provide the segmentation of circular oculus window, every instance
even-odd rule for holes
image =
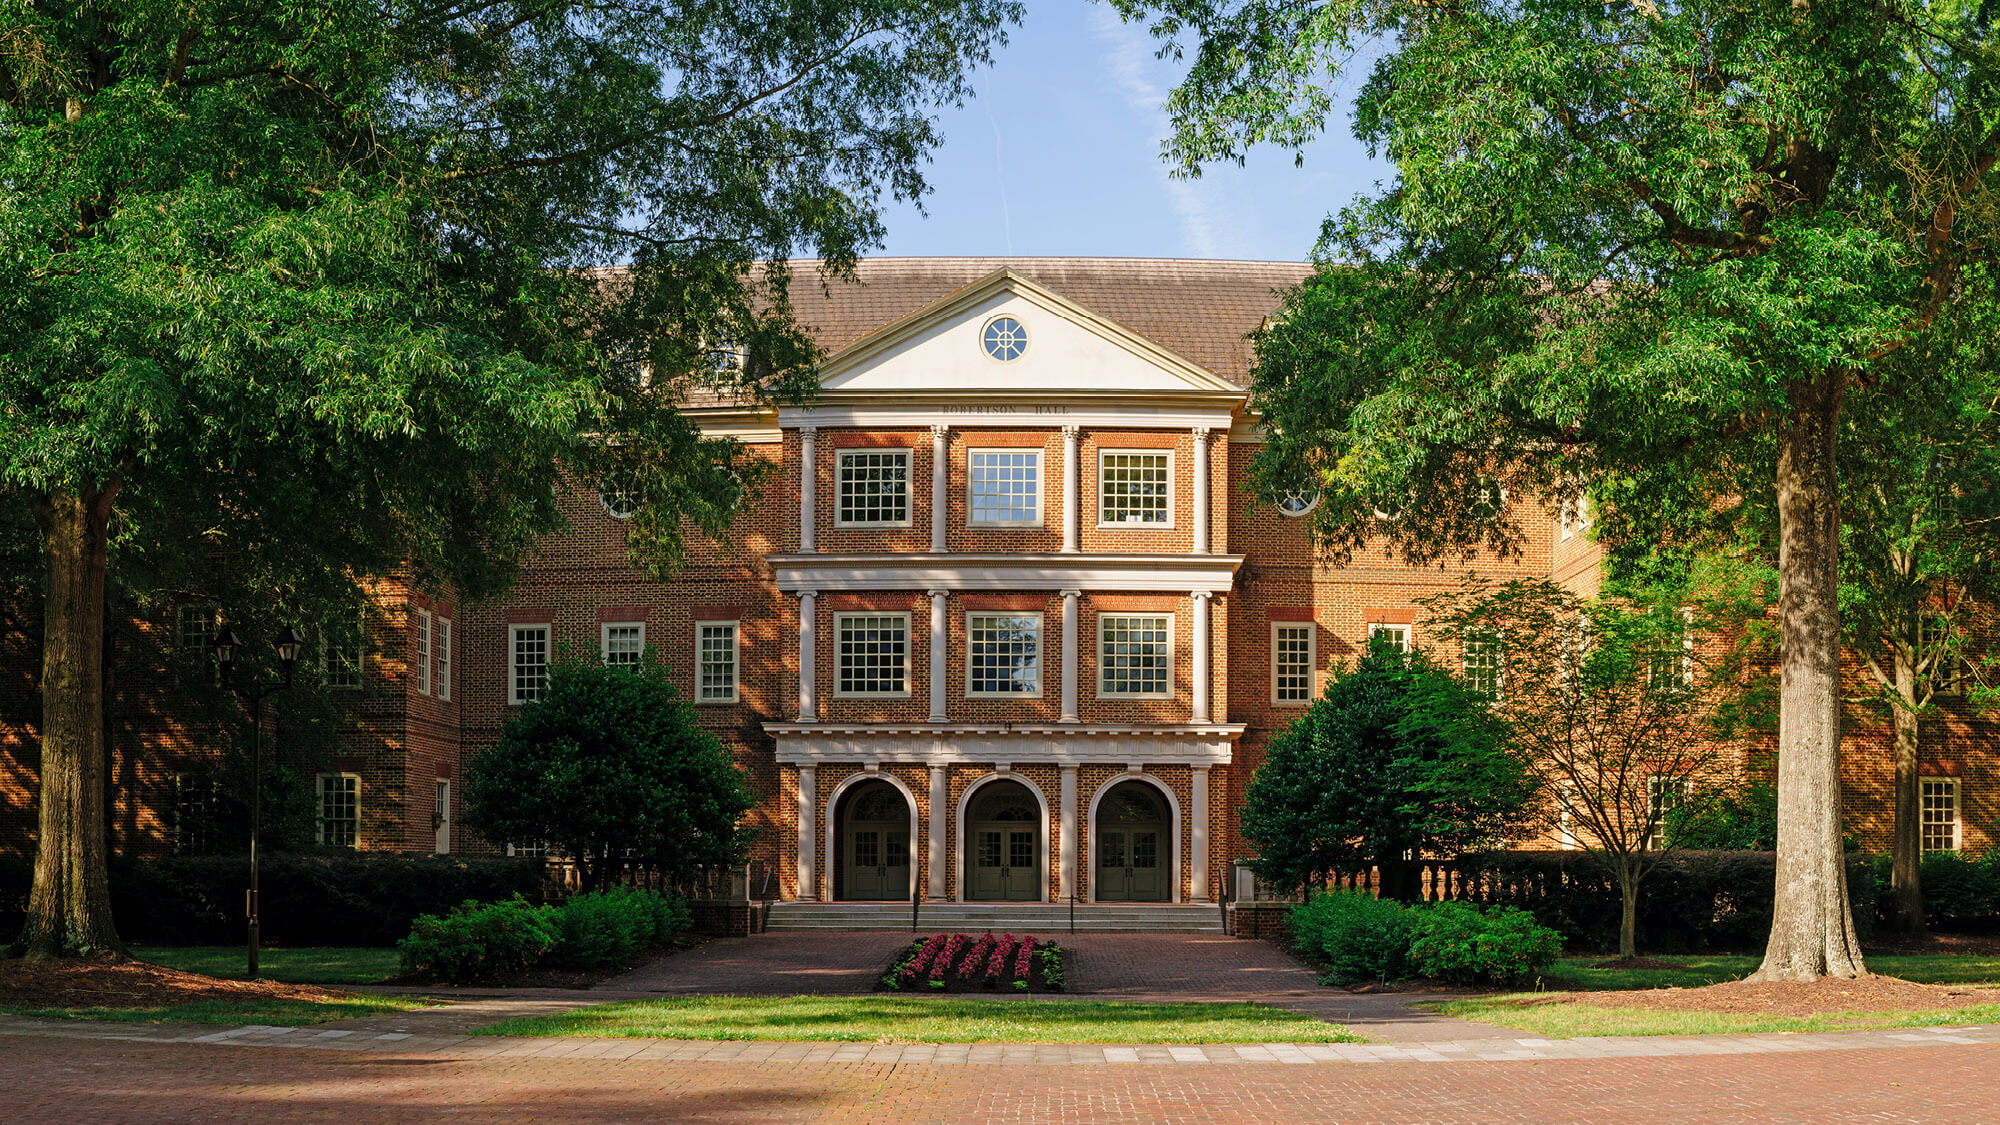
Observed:
[[[1318,490],[1294,489],[1283,494],[1279,497],[1277,506],[1282,514],[1287,517],[1298,517],[1308,514],[1318,506],[1321,500],[1321,494]]]
[[[1025,352],[1028,345],[1028,334],[1026,328],[1017,320],[1008,316],[1000,316],[988,321],[982,332],[982,348],[989,357],[1004,364],[1016,360]]]
[[[599,498],[601,506],[612,517],[619,520],[628,520],[635,516],[640,506],[640,496],[625,483],[611,479],[607,479],[600,484]]]

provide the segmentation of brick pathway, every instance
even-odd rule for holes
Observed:
[[[665,1120],[711,1122],[1056,1122],[1095,1125],[1306,1121],[1495,1122],[1985,1121],[2000,1103],[2000,1035],[1986,1031],[1947,1036],[1911,1032],[1900,1042],[1878,1033],[1782,1037],[1797,1046],[1719,1054],[1429,1063],[1409,1060],[1293,1066],[1246,1056],[1232,1065],[1072,1064],[1021,1069],[1037,1049],[951,1065],[875,1062],[870,1045],[856,1045],[864,1061],[824,1062],[786,1053],[799,1045],[765,1044],[768,1061],[685,1061],[654,1055],[642,1041],[572,1040],[569,1055],[474,1057],[387,1044],[368,1050],[259,1050],[217,1045],[22,1035],[0,1037],[0,1082],[9,1123],[163,1121],[287,1123],[432,1121],[445,1118],[501,1123]],[[1877,1037],[1869,1051],[1812,1049],[1854,1035]]]

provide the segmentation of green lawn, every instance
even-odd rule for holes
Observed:
[[[1547,997],[1545,993],[1474,998],[1428,1005],[1442,1014],[1514,1028],[1550,1039],[1594,1036],[1694,1035],[1765,1032],[1811,1032],[1873,1028],[1977,1025],[2000,1021],[2000,1003],[1945,1010],[1894,1012],[1852,1012],[1806,1017],[1785,1017],[1596,1007],[1581,1003],[1519,1004],[1524,1000]]]
[[[400,967],[397,951],[392,948],[360,947],[261,948],[260,953],[260,973],[263,978],[280,982],[329,985],[375,983],[397,973]],[[131,952],[137,959],[179,970],[228,979],[242,979],[245,974],[245,952],[242,946],[194,946],[186,947],[134,947]]]
[[[1545,981],[1552,986],[1598,990],[1627,990],[1666,987],[1694,987],[1743,978],[1755,970],[1761,958],[1753,955],[1707,955],[1703,956],[1666,956],[1654,958],[1677,965],[1674,970],[1599,970],[1588,967],[1608,959],[1602,956],[1570,957],[1561,959],[1544,974]],[[1922,983],[2000,983],[2000,957],[1953,955],[1870,955],[1865,959],[1869,971]]]
[[[677,1038],[682,1039],[831,1041],[913,1043],[1084,1043],[1361,1042],[1340,1026],[1258,1003],[1127,1003],[1016,998],[860,996],[746,997],[716,996],[618,1002],[555,1015],[508,1020],[477,1031],[477,1035]]]
[[[335,1000],[315,1002],[287,1000],[208,1001],[139,1008],[37,1008],[0,1006],[0,1012],[11,1015],[50,1018],[142,1022],[178,1022],[227,1025],[258,1024],[288,1026],[411,1010],[429,1006],[424,1000],[402,996],[357,995]]]

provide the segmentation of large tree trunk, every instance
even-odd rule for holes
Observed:
[[[107,529],[116,486],[97,492],[56,492],[42,508],[42,529],[47,567],[41,744],[39,839],[26,923],[17,947],[25,957],[40,958],[121,953],[123,948],[113,924],[108,885],[105,797],[106,749],[103,703],[104,594],[108,555]]]
[[[1849,906],[1843,849],[1840,762],[1838,559],[1839,523],[1835,442],[1845,376],[1833,371],[1816,383],[1793,386],[1791,415],[1782,434],[1776,479],[1779,532],[1779,607],[1782,668],[1779,713],[1777,858],[1772,926],[1764,962],[1751,979],[1812,981],[1823,975],[1852,978],[1866,973]]]
[[[1918,763],[1919,717],[1914,701],[1917,693],[1916,671],[1906,651],[1900,648],[1895,652],[1894,759],[1892,854],[1892,886],[1895,904],[1894,931],[1908,937],[1922,937],[1927,931],[1920,879],[1921,850]]]

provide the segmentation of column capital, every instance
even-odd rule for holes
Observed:
[[[793,592],[795,596],[801,600],[812,599],[817,597],[818,591],[815,589],[801,589]]]
[[[1207,443],[1215,429],[1209,426],[1196,426],[1192,428],[1192,433],[1195,439],[1199,443]]]
[[[934,439],[940,439],[948,437],[952,428],[949,423],[936,423],[930,426],[930,431]]]
[[[943,588],[933,588],[928,590],[928,594],[932,599],[945,598],[949,596],[950,590]]]
[[[814,422],[798,425],[797,430],[802,437],[809,438],[816,437],[819,427]]]
[[[1061,426],[1061,431],[1066,440],[1075,440],[1080,436],[1081,426],[1074,423],[1068,423]]]
[[[1190,592],[1190,597],[1199,601],[1206,601],[1212,599],[1215,595],[1214,591],[1210,590],[1196,590]]]
[[[1082,594],[1081,589],[1064,589],[1060,591],[1061,596],[1065,598],[1080,598]]]

